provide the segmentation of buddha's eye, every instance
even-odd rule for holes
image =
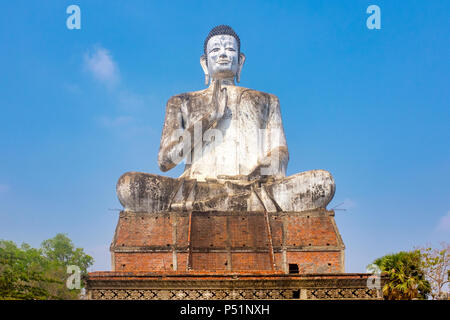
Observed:
[[[228,51],[232,51],[232,52],[236,51],[234,48],[230,47],[227,48]]]
[[[209,52],[216,52],[220,50],[219,48],[214,48]]]

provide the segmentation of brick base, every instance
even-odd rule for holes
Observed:
[[[265,271],[286,273],[297,272],[302,274],[311,273],[344,273],[344,246],[334,220],[334,212],[321,209],[315,211],[274,213],[260,212],[187,212],[147,213],[121,212],[111,248],[113,271],[163,272],[204,271],[242,272]]]

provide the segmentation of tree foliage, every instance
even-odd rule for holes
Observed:
[[[75,248],[71,240],[65,234],[58,234],[53,238],[44,241],[39,249],[33,248],[25,243],[18,247],[14,242],[10,241],[0,240],[0,299],[77,299],[80,293],[79,289],[70,290],[66,287],[67,273],[67,266],[72,265],[77,265],[83,274],[87,274],[87,268],[93,264],[93,258],[83,252],[82,248]]]
[[[448,285],[450,281],[450,244],[443,242],[445,243],[441,243],[441,248],[435,248],[427,247],[419,249],[422,257],[422,269],[431,287],[431,297],[434,299],[448,299],[449,294],[448,289]]]
[[[65,266],[72,265],[77,265],[81,270],[82,274],[87,274],[87,268],[93,264],[93,258],[90,256],[85,254],[82,248],[76,248],[70,239],[66,235],[62,234],[57,234],[54,238],[43,241],[41,245],[42,252],[45,257],[50,261],[54,261]]]
[[[383,294],[385,299],[392,300],[422,299],[426,299],[430,291],[430,284],[425,278],[424,273],[422,269],[421,254],[419,250],[414,250],[416,251],[406,252],[402,251],[394,254],[389,254],[375,260],[373,263],[379,267],[381,271],[387,273],[389,279],[383,288]]]

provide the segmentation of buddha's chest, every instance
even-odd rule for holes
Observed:
[[[270,114],[270,102],[267,97],[263,95],[249,94],[248,92],[244,92],[228,89],[227,92],[226,107],[222,118],[219,122],[234,122],[231,126],[237,128],[251,126],[249,127],[265,128]],[[187,102],[187,108],[190,120],[202,118],[206,114],[214,112],[216,107],[214,104],[212,95],[205,95],[188,101]]]

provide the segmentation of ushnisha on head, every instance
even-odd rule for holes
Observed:
[[[240,80],[240,75],[245,59],[245,55],[240,50],[240,40],[238,36],[232,28],[226,25],[220,25],[213,28],[209,33],[204,42],[204,53],[200,59],[200,63],[205,74],[205,85],[209,84],[210,80],[220,80],[225,84],[234,84],[234,78],[239,84]]]

